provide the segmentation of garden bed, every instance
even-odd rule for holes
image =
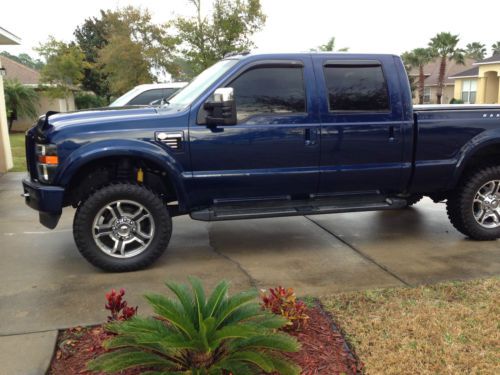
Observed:
[[[343,335],[334,323],[330,315],[323,310],[321,306],[318,304],[308,310],[309,320],[307,325],[299,332],[289,333],[296,337],[301,344],[301,350],[296,353],[289,353],[283,354],[302,367],[303,375],[324,374],[357,374],[361,372],[363,366],[347,345]],[[102,326],[94,326],[92,327],[78,327],[65,330],[60,332],[55,354],[49,372],[52,375],[81,374],[104,374],[87,371],[86,363],[90,360],[105,352],[100,344],[111,335],[106,332]],[[140,374],[141,370],[128,370],[119,373],[123,375],[131,375]]]

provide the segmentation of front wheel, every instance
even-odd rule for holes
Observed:
[[[487,167],[469,175],[456,190],[452,193],[447,202],[447,209],[449,218],[454,227],[464,234],[475,240],[494,240],[500,238],[500,166]]]
[[[169,242],[172,230],[171,218],[165,205],[159,197],[149,190],[136,184],[124,183],[118,183],[103,188],[97,191],[79,206],[75,215],[73,227],[74,238],[79,251],[93,265],[106,271],[123,272],[141,269],[150,265],[164,252]]]

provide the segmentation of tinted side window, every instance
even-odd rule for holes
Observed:
[[[303,71],[302,67],[263,67],[252,69],[244,73],[226,86],[234,88],[234,92],[236,103],[237,115],[239,121],[250,116],[258,114],[275,113],[280,114],[301,113],[306,112],[306,98],[303,77]]]
[[[330,111],[385,111],[389,110],[389,100],[387,86],[381,66],[325,66],[324,71],[328,92],[329,107]]]
[[[159,99],[163,98],[163,89],[154,89],[143,92],[131,100],[128,104],[129,105],[147,105],[153,101]]]

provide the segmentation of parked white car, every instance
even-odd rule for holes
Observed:
[[[187,82],[176,82],[172,83],[166,83],[144,84],[137,86],[118,98],[110,104],[110,107],[118,107],[132,105],[148,105],[154,102],[158,102],[162,99],[167,99],[173,95],[182,88],[187,85]]]

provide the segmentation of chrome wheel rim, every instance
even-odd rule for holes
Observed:
[[[493,180],[484,184],[476,193],[473,202],[473,207],[472,207],[475,220],[481,226],[488,229],[494,229],[500,227],[500,180]]]
[[[155,229],[155,225],[153,217],[149,211],[142,205],[137,202],[129,200],[118,200],[108,204],[97,213],[93,222],[92,232],[94,240],[101,251],[110,256],[118,258],[129,258],[137,255],[145,251],[149,246],[153,238]]]

